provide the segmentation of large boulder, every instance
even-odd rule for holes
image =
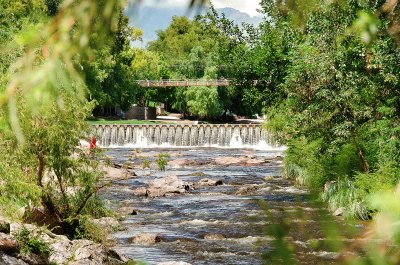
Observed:
[[[63,232],[61,228],[60,227],[61,224],[55,220],[55,218],[50,215],[45,209],[36,207],[31,207],[33,208],[26,208],[24,213],[23,220],[25,223],[38,225],[39,226],[46,226],[50,228],[53,232],[60,234]]]
[[[149,183],[147,188],[142,187],[134,190],[134,194],[137,196],[147,196],[152,198],[179,194],[183,194],[190,190],[193,184],[184,182],[176,176],[169,176],[164,178],[155,180]]]
[[[29,224],[25,224],[11,223],[11,236],[16,235],[22,227],[28,230],[32,236],[37,236],[47,244],[51,250],[48,257],[41,257],[33,254],[16,256],[29,264],[47,264],[47,263],[76,265],[81,264],[89,265],[93,264],[110,264],[109,261],[112,260],[114,264],[123,263],[127,261],[127,259],[122,257],[122,255],[116,254],[116,251],[110,251],[100,244],[89,240],[69,240],[65,235],[57,235],[53,233]],[[98,219],[107,226],[115,224],[113,219]]]
[[[72,242],[73,258],[73,262],[68,263],[71,265],[74,264],[87,264],[89,265],[102,264],[104,259],[105,259],[105,253],[103,248],[102,245],[89,240],[74,240]]]

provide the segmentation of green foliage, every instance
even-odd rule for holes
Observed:
[[[186,97],[188,109],[191,114],[198,116],[202,118],[215,118],[220,116],[223,112],[222,106],[221,106],[217,89],[212,87],[189,87],[186,92]]]
[[[45,0],[45,3],[47,7],[47,13],[51,16],[55,16],[57,13],[60,5],[62,1],[63,0]]]
[[[380,22],[370,15],[381,6],[375,2],[360,2],[342,1],[318,3],[314,1],[308,8],[302,8],[302,1],[292,1],[275,5],[264,1],[264,8],[272,13],[272,22],[278,26],[267,30],[274,32],[273,41],[286,32],[285,40],[291,42],[291,46],[276,46],[286,60],[284,78],[279,80],[277,93],[284,92],[285,96],[279,98],[274,107],[269,109],[269,118],[266,127],[277,135],[289,147],[285,161],[286,175],[296,178],[299,183],[308,185],[321,193],[325,183],[334,181],[322,198],[328,202],[331,211],[343,207],[347,216],[359,217],[363,219],[369,218],[375,210],[365,203],[365,198],[370,194],[393,187],[399,181],[400,177],[397,165],[399,161],[398,134],[400,112],[399,89],[399,72],[394,69],[400,68],[399,49],[392,37],[386,30],[388,19],[383,17]]]
[[[25,254],[33,253],[39,255],[45,256],[49,255],[52,250],[50,247],[38,234],[36,236],[35,234],[24,227],[22,227],[15,235],[15,239],[20,247],[20,251]]]
[[[143,158],[142,161],[142,169],[143,169],[149,168],[149,170],[151,166],[151,162],[150,159],[146,158]]]
[[[90,59],[95,49],[99,47],[89,42],[90,36],[95,32],[99,41],[114,30],[115,18],[110,15],[121,8],[119,1],[95,2],[84,0],[75,3],[65,2],[62,15],[53,20],[47,16],[45,2],[39,1],[6,1],[1,3],[0,16],[2,28],[9,23],[13,25],[5,37],[1,36],[0,41],[5,44],[1,49],[2,54],[14,49],[10,57],[2,57],[0,77],[1,83],[0,98],[0,174],[1,187],[0,208],[1,213],[13,217],[18,217],[18,209],[29,204],[43,207],[67,235],[72,229],[66,220],[75,218],[82,214],[98,215],[107,214],[99,200],[98,191],[105,185],[101,182],[102,174],[98,169],[98,162],[89,159],[85,151],[77,148],[80,139],[87,135],[88,127],[85,120],[91,113],[95,103],[86,101],[87,88],[83,81],[80,70],[82,65]],[[98,14],[102,14],[101,26],[93,22],[98,18]],[[12,12],[7,16],[4,10]],[[52,22],[47,25],[43,22]]]
[[[71,225],[76,228],[74,235],[74,239],[85,239],[92,240],[99,243],[104,244],[107,242],[107,237],[108,235],[106,231],[99,225],[93,222],[90,216],[84,215],[78,217],[78,219],[71,219],[70,222],[73,223],[78,222],[78,225]]]
[[[156,162],[158,167],[160,171],[165,171],[166,167],[167,163],[168,165],[168,160],[170,156],[169,154],[164,153],[160,153],[157,157]]]

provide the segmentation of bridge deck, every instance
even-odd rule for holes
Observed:
[[[221,79],[201,80],[197,80],[191,79],[189,80],[137,80],[136,82],[142,87],[180,87],[201,86],[229,86],[232,82],[231,80],[225,79]]]

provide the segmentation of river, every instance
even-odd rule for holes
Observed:
[[[170,261],[181,261],[193,264],[272,264],[269,256],[261,256],[273,252],[273,231],[283,228],[284,237],[299,263],[304,264],[335,264],[339,262],[337,253],[333,252],[325,233],[327,228],[326,213],[310,200],[307,190],[300,188],[281,176],[282,164],[282,149],[257,150],[253,149],[207,148],[194,148],[142,149],[116,148],[107,150],[106,154],[116,163],[129,163],[135,170],[137,177],[122,181],[108,189],[103,195],[114,207],[128,206],[134,208],[138,214],[127,217],[122,223],[122,229],[111,236],[116,240],[117,249],[130,258],[150,265]],[[133,189],[147,185],[152,180],[172,175],[188,182],[196,182],[204,178],[222,181],[223,185],[201,188],[182,195],[156,198],[139,197],[133,196]],[[153,161],[160,152],[170,153],[170,162],[165,171],[142,169],[141,165],[144,158]],[[341,242],[352,242],[352,230],[360,230],[363,225],[358,223],[345,226],[340,219],[334,219],[334,230],[328,231],[342,234]],[[161,242],[151,245],[140,245],[130,243],[129,239],[141,233],[157,233],[161,238]],[[254,162],[232,164],[216,163],[216,158],[247,158]],[[262,203],[268,210],[262,209]],[[178,160],[182,163],[173,163]]]

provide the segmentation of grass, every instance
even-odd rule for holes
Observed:
[[[95,125],[114,124],[118,125],[131,124],[140,124],[170,124],[174,122],[159,120],[155,121],[137,120],[111,120],[100,118],[95,118],[97,119],[93,119],[86,121],[91,125]]]

